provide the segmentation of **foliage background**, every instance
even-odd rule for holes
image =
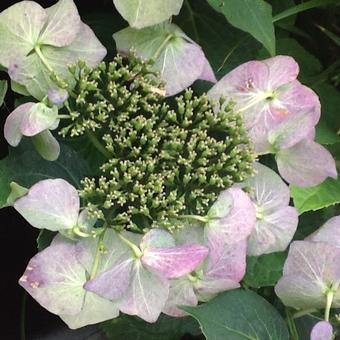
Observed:
[[[323,108],[323,117],[318,129],[317,139],[321,143],[327,145],[337,159],[340,160],[340,144],[336,132],[340,125],[340,61],[340,42],[327,36],[318,26],[324,27],[335,34],[340,40],[340,8],[333,6],[313,9],[288,18],[276,23],[277,54],[290,54],[299,62],[301,69],[300,80],[313,88],[320,97]],[[174,20],[187,34],[201,45],[219,78],[234,67],[245,61],[268,57],[268,52],[248,34],[231,27],[222,15],[217,13],[208,6],[206,0],[185,0],[181,13]],[[0,253],[2,261],[1,300],[4,306],[2,318],[2,323],[5,327],[6,339],[18,339],[22,320],[23,290],[18,286],[17,281],[28,261],[36,252],[35,241],[39,231],[32,228],[10,207],[0,211],[1,224],[0,235],[2,242]],[[79,0],[74,0],[82,17],[94,30],[101,41],[108,49],[108,59],[114,55],[115,51],[112,34],[127,25],[115,10],[111,0],[96,0],[93,4]],[[61,325],[59,318],[48,313],[29,297],[26,299],[26,332],[28,339],[40,331],[44,332],[52,327]],[[302,215],[296,237],[301,239],[330,217],[340,213],[339,205],[335,205],[316,212],[309,212]],[[0,118],[1,132],[6,117],[13,106],[15,98],[12,93],[8,93],[1,111]],[[294,5],[294,0],[270,0],[274,15]],[[7,155],[7,146],[1,133],[0,138],[0,160]],[[0,11],[18,1],[1,0]],[[340,182],[336,181],[330,185],[339,195]],[[45,7],[51,6],[56,1],[36,1]],[[310,202],[302,202],[299,210],[309,209]],[[204,89],[204,84],[197,82],[195,86],[197,90]],[[252,281],[251,273],[247,273],[246,282]],[[6,74],[1,72],[0,79],[6,79]],[[267,294],[270,299],[271,290]],[[295,0],[296,5],[301,2]]]

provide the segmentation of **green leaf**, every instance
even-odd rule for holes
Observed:
[[[207,340],[227,339],[230,340],[288,340],[289,336],[287,328],[283,319],[273,306],[260,296],[252,291],[238,289],[221,294],[209,302],[196,307],[180,307],[185,311],[197,319],[201,326],[204,334]]]
[[[300,214],[301,214],[307,211],[315,211],[335,204],[340,203],[340,178],[336,179],[328,178],[324,182],[317,186],[306,188],[302,188],[296,187],[291,185],[290,188],[295,207],[297,208]]]
[[[221,78],[228,72],[242,63],[255,58],[261,46],[259,42],[246,33],[235,28],[227,22],[222,14],[213,10],[206,1],[201,1],[194,0],[190,1],[185,1],[184,5],[179,15],[174,21],[187,35],[201,46],[214,71],[217,78]]]
[[[263,45],[269,52],[272,56],[275,55],[275,41],[274,26],[272,20],[272,9],[269,4],[262,0],[230,0],[226,1],[214,0],[208,0],[208,3],[217,11],[223,13],[229,22],[234,26],[242,30],[251,34],[256,39],[263,44]]]
[[[321,26],[318,26],[322,32],[326,34],[336,45],[340,47],[340,37],[332,32]]]
[[[318,85],[313,88],[319,96],[321,104],[321,119],[317,127],[316,141],[322,144],[333,144],[339,141],[339,136],[337,135],[337,131],[340,126],[340,116],[338,111],[340,106],[340,93],[337,89],[330,85],[326,83]]]
[[[7,206],[7,199],[11,192],[10,183],[13,181],[20,185],[28,188],[40,180],[51,178],[62,178],[66,180],[71,184],[77,187],[79,186],[79,181],[88,174],[89,171],[86,163],[75,151],[68,147],[63,145],[61,147],[61,154],[57,161],[53,162],[44,160],[33,148],[31,144],[22,142],[18,148],[11,148],[8,156],[0,161],[0,208]]]
[[[282,271],[285,260],[287,256],[286,252],[279,252],[275,253],[259,256],[251,256],[247,257],[247,269],[246,274],[243,280],[246,285],[253,288],[257,288],[269,286],[274,286],[282,275]]]
[[[197,322],[192,317],[179,318],[175,318],[162,314],[161,315],[156,323],[148,323],[136,317],[122,314],[119,318],[114,319],[104,323],[100,326],[109,339],[140,340],[178,340],[185,334],[199,335],[201,333]]]
[[[56,233],[49,230],[43,229],[42,229],[39,234],[36,241],[37,243],[37,247],[39,252],[48,247],[51,243],[56,234]]]
[[[305,2],[288,9],[278,14],[273,17],[273,22],[277,22],[278,21],[296,14],[310,9],[322,6],[333,3],[335,3],[339,0],[312,0]]]
[[[0,80],[0,108],[3,105],[4,101],[8,88],[8,84],[6,80]]]

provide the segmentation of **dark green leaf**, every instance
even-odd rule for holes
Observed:
[[[299,340],[310,340],[310,334],[315,324],[323,319],[318,318],[311,315],[307,315],[302,317],[301,317],[294,320],[299,337]]]
[[[252,291],[238,289],[221,294],[209,302],[196,307],[180,307],[198,320],[202,328],[204,334],[208,340],[218,340],[222,339],[235,340],[288,340],[289,336],[287,328],[283,319],[270,303]]]
[[[192,317],[178,318],[174,318],[161,314],[161,315],[156,323],[148,323],[136,317],[126,315],[122,314],[119,318],[111,320],[102,324],[101,327],[108,338],[108,339],[139,340],[178,340],[185,334],[199,335],[201,333],[197,322]]]
[[[260,256],[251,256],[247,257],[247,269],[246,274],[243,280],[246,285],[253,288],[257,288],[269,286],[274,286],[282,275],[283,266],[287,256],[287,252],[278,252],[276,253],[268,254]]]
[[[268,50],[271,55],[275,55],[275,41],[274,26],[272,22],[272,9],[269,4],[262,0],[230,0],[226,1],[216,0],[208,0],[208,3],[217,11],[221,12],[233,26],[251,34],[256,39],[263,44],[264,47]]]
[[[340,47],[340,37],[332,32],[321,26],[318,26],[322,32],[326,34],[336,45]]]
[[[291,192],[294,202],[295,206],[301,214],[304,212],[318,210],[335,204],[340,203],[340,178],[336,179],[328,178],[324,182],[317,186],[306,188],[301,188],[293,186],[290,186]]]
[[[37,240],[37,245],[38,251],[41,251],[49,246],[51,243],[56,234],[57,233],[44,229],[42,229],[39,233]]]
[[[6,80],[0,80],[0,108],[3,105],[4,101],[8,88],[8,84]]]
[[[7,199],[11,191],[10,184],[13,181],[20,185],[28,188],[40,180],[51,178],[62,178],[66,180],[71,184],[77,187],[79,186],[79,181],[89,173],[87,165],[84,161],[74,150],[69,147],[62,145],[60,157],[54,162],[44,160],[34,149],[29,141],[23,141],[18,148],[11,148],[9,155],[4,159],[0,161],[0,208],[6,206]]]
[[[273,21],[273,22],[277,22],[278,21],[296,14],[310,9],[322,6],[333,3],[335,3],[339,0],[312,0],[305,2],[288,9],[274,16]]]

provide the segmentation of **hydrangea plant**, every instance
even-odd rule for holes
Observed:
[[[203,5],[208,14],[251,34],[267,50],[234,65],[228,64],[228,55],[217,68],[213,52],[199,35],[202,29],[195,21],[201,4],[193,6],[188,0],[154,1],[113,1],[114,6],[129,25],[113,32],[111,46],[104,47],[92,29],[82,21],[73,0],[60,0],[47,9],[32,1],[21,1],[0,12],[0,65],[9,75],[12,91],[19,98],[4,124],[4,136],[11,148],[10,155],[0,165],[4,189],[0,189],[1,207],[10,205],[33,227],[41,230],[39,240],[50,237],[30,261],[18,282],[42,307],[59,316],[72,329],[107,321],[109,338],[114,338],[118,324],[128,318],[144,324],[159,324],[166,315],[178,325],[190,315],[197,319],[206,339],[300,339],[296,318],[313,317],[317,318],[307,335],[312,340],[331,340],[339,327],[339,318],[333,310],[340,307],[340,216],[333,217],[319,229],[306,234],[301,207],[312,198],[315,210],[340,202],[340,195],[329,188],[340,187],[337,180],[336,148],[329,148],[330,140],[338,141],[338,136],[324,125],[322,107],[316,90],[297,79],[300,67],[294,57],[285,52],[275,53],[273,20],[270,4],[261,0],[255,7],[246,0],[228,3],[211,0]],[[37,166],[22,160],[27,151],[38,158]],[[181,14],[184,10],[194,29],[192,37]],[[303,10],[302,5],[282,13],[282,18]],[[117,53],[113,58],[105,55],[115,42]],[[24,164],[18,175],[10,173],[17,164]],[[73,157],[64,162],[60,161],[69,148]],[[241,24],[235,24],[234,14],[243,18]],[[209,12],[211,6],[226,17]],[[324,144],[319,132],[328,134]],[[251,13],[249,24],[243,19]],[[323,195],[332,202],[325,204]],[[263,29],[271,33],[263,37]]]

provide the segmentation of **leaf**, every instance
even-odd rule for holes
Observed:
[[[213,10],[206,1],[189,0],[185,2],[179,16],[175,18],[174,22],[180,26],[186,34],[202,47],[217,77],[220,78],[228,72],[240,64],[255,58],[261,46],[256,40],[251,38],[248,34],[235,28],[227,22],[222,14]]]
[[[4,101],[8,88],[8,84],[6,80],[0,80],[0,108],[3,105]]]
[[[168,19],[173,15],[177,15],[182,7],[183,0],[169,0],[165,1],[153,0],[113,0],[114,4],[119,12],[125,20],[127,20],[130,26],[139,29],[166,21]]]
[[[44,229],[40,231],[36,241],[37,243],[38,252],[39,251],[41,251],[48,247],[51,243],[56,234],[56,233],[49,230]]]
[[[339,0],[312,0],[305,2],[288,9],[278,14],[273,17],[273,22],[277,22],[278,21],[296,14],[310,9],[322,6],[333,3],[335,3]]]
[[[162,313],[156,323],[148,323],[136,317],[122,314],[119,318],[108,321],[100,325],[106,335],[110,339],[139,340],[177,340],[186,334],[199,335],[200,331],[198,323],[192,317],[178,318],[170,317]]]
[[[204,334],[207,340],[223,339],[234,340],[250,339],[253,340],[288,340],[289,336],[288,331],[283,319],[273,306],[264,299],[252,291],[239,289],[221,294],[209,302],[197,307],[180,307],[185,311],[197,319],[201,326]]]
[[[287,252],[278,252],[274,253],[260,256],[251,256],[247,257],[247,269],[246,274],[243,281],[247,286],[254,288],[258,288],[270,286],[274,286],[282,275],[283,266],[287,256]]]
[[[332,32],[321,26],[318,26],[320,30],[328,36],[336,45],[340,47],[340,37]]]
[[[319,185],[313,187],[305,188],[300,188],[292,185],[290,186],[291,192],[295,207],[297,208],[300,214],[309,211],[313,211],[321,209],[335,204],[340,203],[340,178],[334,179],[329,178]]]
[[[274,26],[272,22],[272,9],[269,4],[262,0],[230,0],[226,1],[214,0],[208,0],[208,3],[217,11],[223,13],[229,22],[234,26],[242,30],[251,34],[256,39],[263,44],[272,56],[275,55],[275,41]]]
[[[29,142],[21,143],[20,147],[13,149],[11,148],[8,156],[4,159],[0,160],[0,208],[6,206],[6,202],[11,190],[10,183],[14,181],[20,185],[28,188],[40,180],[51,178],[62,178],[66,180],[71,184],[77,187],[79,186],[79,181],[89,173],[87,165],[81,157],[72,149],[66,146],[62,145],[61,150],[61,154],[57,161],[51,162],[42,159]]]

